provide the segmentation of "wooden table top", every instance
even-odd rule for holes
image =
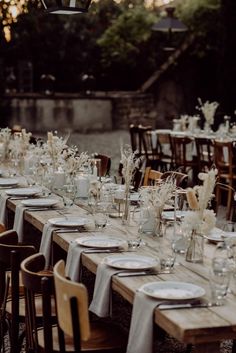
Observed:
[[[163,329],[182,343],[191,343],[197,345],[197,352],[219,352],[219,344],[221,339],[231,339],[236,337],[236,297],[232,294],[228,294],[225,305],[219,307],[187,309],[155,310],[155,322]],[[132,303],[137,289],[145,283],[156,281],[180,281],[193,283],[202,287],[206,290],[205,299],[210,299],[210,290],[208,281],[210,260],[216,245],[205,242],[204,252],[204,264],[198,264],[186,262],[182,256],[178,254],[178,260],[179,264],[175,265],[173,273],[148,276],[130,277],[121,278],[117,276],[113,276],[112,281],[112,289],[120,294],[123,298]],[[102,231],[104,235],[116,235],[120,238],[126,239],[137,234],[137,226],[123,226],[120,219],[110,218],[108,226]],[[60,216],[56,210],[34,211],[25,211],[24,216],[26,221],[42,232],[44,225],[48,219]],[[76,238],[89,235],[93,229],[92,227],[85,232],[79,233],[62,233],[58,234],[54,232],[53,237],[53,241],[67,252],[69,242]],[[154,257],[158,257],[158,249],[160,252],[160,239],[146,236],[145,240],[148,244],[138,249],[134,254],[147,255]],[[96,273],[96,269],[101,260],[108,255],[99,253],[93,254],[88,254],[82,253],[82,262],[91,272]],[[70,215],[79,216],[90,216],[87,210],[81,207],[75,205],[70,208]],[[20,201],[8,199],[7,206],[9,210],[14,211],[16,206]],[[121,253],[121,255],[128,253]]]

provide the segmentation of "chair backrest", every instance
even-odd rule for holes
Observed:
[[[211,139],[210,138],[202,137],[196,137],[195,140],[197,154],[198,168],[199,172],[202,171],[206,171],[210,169],[214,162],[214,154],[213,143]]]
[[[163,173],[160,172],[155,170],[152,170],[151,167],[147,167],[145,170],[144,178],[143,182],[143,186],[147,186],[155,184],[157,180],[160,180]]]
[[[221,141],[215,140],[213,141],[214,151],[214,162],[218,171],[219,175],[221,171],[226,172],[232,176],[233,174],[233,170],[236,166],[236,162],[234,160],[234,142],[230,141]]]
[[[20,267],[22,260],[36,252],[36,250],[33,246],[27,245],[18,244],[18,237],[16,231],[8,231],[0,234],[0,276],[1,286],[0,295],[1,313],[4,317],[6,310],[6,302],[9,295],[9,283],[11,290],[11,322],[9,331],[11,339],[11,352],[14,353],[18,352],[20,349],[19,335],[20,325]],[[6,271],[10,270],[10,274]]]
[[[174,163],[177,168],[182,167],[183,167],[183,171],[186,171],[186,168],[191,165],[192,159],[189,159],[188,156],[188,147],[193,141],[192,139],[188,137],[178,136],[173,136],[172,134],[171,138],[173,151],[174,157]]]
[[[41,323],[43,329],[43,333],[45,352],[53,352],[53,342],[52,325],[55,324],[55,313],[53,313],[52,306],[55,308],[55,300],[53,305],[53,301],[55,294],[54,287],[53,272],[51,271],[45,270],[45,258],[43,254],[38,253],[24,259],[21,264],[21,270],[22,280],[25,290],[26,316],[26,327],[28,348],[33,351],[39,351],[38,344],[38,335],[34,333],[37,332],[38,323],[43,320]],[[39,294],[43,296],[42,297],[39,308]]]
[[[70,280],[65,277],[65,264],[63,260],[59,260],[54,267],[54,276],[56,296],[57,309],[58,323],[63,332],[70,336],[74,338],[74,343],[77,338],[72,334],[76,328],[77,335],[80,333],[81,340],[85,341],[89,339],[90,335],[90,326],[88,310],[88,295],[86,287],[81,283],[77,283]],[[76,300],[77,304],[77,311],[71,312],[71,299]],[[78,320],[79,326],[78,328],[73,327],[73,319],[76,319],[76,315]]]
[[[186,174],[174,171],[167,171],[169,172],[165,172],[161,175],[161,179],[163,179],[163,180],[169,177],[173,177],[176,181],[176,186],[181,188],[185,188],[187,187],[188,179],[188,175]]]
[[[97,153],[95,153],[94,156],[95,159],[100,159],[101,161],[100,170],[97,172],[99,172],[99,176],[108,176],[110,172],[111,164],[111,158],[109,156]]]
[[[133,152],[137,151],[137,156],[141,156],[146,154],[145,150],[147,149],[144,137],[145,132],[152,130],[152,127],[150,126],[144,126],[140,124],[138,125],[131,124],[129,128],[130,133],[130,137],[131,145]]]
[[[27,257],[36,252],[36,250],[32,245],[26,245],[18,244],[18,237],[17,233],[13,230],[9,230],[0,234],[0,278],[1,282],[0,291],[0,303],[2,303],[5,298],[3,297],[6,293],[6,271],[10,270],[12,274],[11,275],[12,299],[18,300],[20,299],[16,297],[19,293],[19,276],[20,264],[23,259]]]
[[[2,223],[0,223],[0,233],[7,231],[6,230],[6,228],[4,224]]]

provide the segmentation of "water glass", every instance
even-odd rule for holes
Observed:
[[[76,195],[77,189],[75,185],[73,184],[67,184],[63,186],[62,191],[62,197],[64,206],[67,208],[71,207],[74,203],[74,202]]]
[[[223,258],[214,258],[212,261],[212,267],[211,265],[209,280],[211,292],[212,302],[217,305],[223,305],[228,289],[230,281],[231,273],[230,269],[228,265],[228,260]]]
[[[105,228],[108,222],[108,206],[110,205],[105,202],[98,202],[95,208],[94,217],[95,228],[100,229]]]

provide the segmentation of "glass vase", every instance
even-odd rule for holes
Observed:
[[[127,225],[129,225],[130,221],[130,206],[129,193],[129,189],[127,186],[125,190],[124,205],[122,219],[122,224]]]
[[[203,263],[204,249],[204,237],[199,233],[195,231],[197,230],[193,230],[190,236],[189,243],[189,245],[186,252],[186,261],[196,263]]]

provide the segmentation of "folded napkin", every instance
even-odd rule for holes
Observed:
[[[151,138],[152,146],[153,148],[157,148],[157,133],[154,131],[152,131],[151,134]]]
[[[90,305],[89,310],[97,315],[97,316],[102,317],[107,317],[110,315],[112,302],[111,301],[111,280],[112,276],[122,271],[119,270],[111,267],[110,267],[103,263],[100,263],[97,268],[97,269],[94,292],[92,301]]]
[[[6,224],[7,218],[7,213],[6,204],[7,200],[9,197],[10,196],[5,193],[1,193],[0,198],[0,222]]]
[[[76,241],[72,241],[69,246],[68,252],[67,255],[65,271],[67,277],[68,277],[72,280],[78,282],[80,281],[81,273],[81,255],[82,253],[85,249],[85,247],[81,247]]]
[[[147,296],[143,293],[137,292],[134,299],[130,328],[127,349],[126,353],[153,353],[153,325],[154,309],[160,302],[153,298]]]
[[[52,241],[52,232],[58,228],[49,223],[46,223],[44,226],[43,230],[42,235],[39,252],[43,254],[45,256],[46,264],[45,263],[46,268],[48,268],[50,264],[51,257]]]
[[[17,233],[18,235],[18,240],[19,242],[23,242],[24,232],[24,211],[27,209],[21,204],[20,204],[16,206],[15,214],[13,228]]]

